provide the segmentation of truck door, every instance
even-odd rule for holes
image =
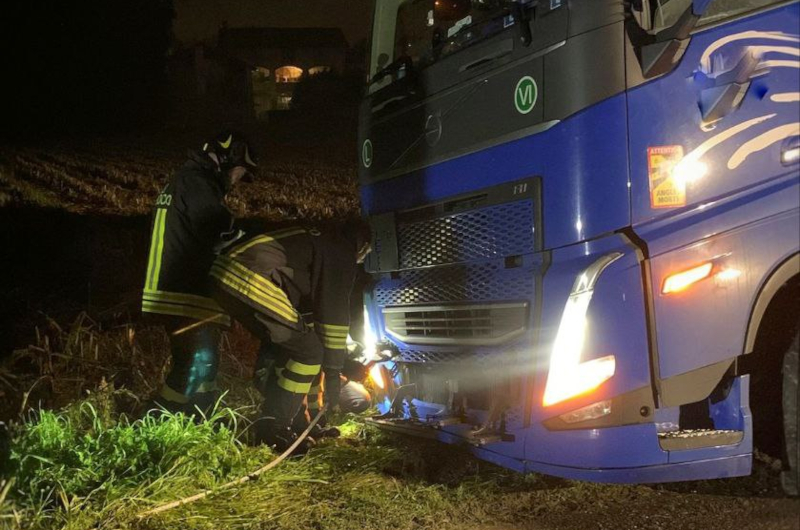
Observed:
[[[657,388],[666,403],[679,404],[705,398],[742,349],[742,338],[747,325],[748,310],[769,257],[782,245],[769,232],[753,239],[750,228],[785,211],[788,198],[778,192],[797,172],[796,160],[800,151],[800,124],[797,107],[800,96],[800,10],[797,2],[769,0],[694,0],[643,1],[635,4],[629,30],[628,90],[632,213],[634,229],[648,245],[654,325],[653,361]],[[685,292],[671,291],[666,281],[684,271],[710,278]],[[695,396],[685,395],[675,402],[666,383],[694,373]]]

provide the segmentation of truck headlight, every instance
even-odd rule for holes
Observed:
[[[587,321],[587,313],[597,279],[604,269],[621,257],[622,253],[612,253],[600,258],[577,277],[565,306],[551,353],[549,371],[543,399],[543,406],[547,407],[588,392],[596,388],[615,374],[615,357],[611,355],[581,363],[581,355],[585,340]]]

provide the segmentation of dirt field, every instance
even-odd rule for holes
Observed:
[[[778,482],[779,463],[762,454],[756,457],[754,474],[747,478],[665,485],[616,486],[579,483],[538,476],[522,477],[476,460],[453,447],[384,437],[358,429],[343,439],[325,445],[256,482],[166,516],[139,521],[133,515],[154,502],[129,491],[128,505],[100,508],[83,499],[61,499],[46,512],[32,513],[11,490],[0,512],[0,528],[208,528],[409,530],[428,529],[502,530],[631,529],[765,529],[800,529],[800,500],[783,498]],[[0,353],[0,396],[11,405],[5,416],[14,418],[27,402],[58,408],[106,385],[127,389],[133,396],[121,406],[133,407],[155,389],[166,359],[163,338],[139,326],[130,310],[136,303],[135,275],[114,274],[119,283],[105,293],[128,293],[98,297],[92,287],[84,298],[85,286],[114,280],[102,275],[77,279],[78,293],[28,284],[45,275],[57,279],[70,271],[46,267],[65,263],[76,247],[59,247],[54,240],[35,259],[21,265],[14,282],[2,290],[27,309],[13,325],[29,332],[15,335],[19,341]],[[82,227],[104,225],[109,233],[86,235],[87,243],[79,247],[76,270],[82,270],[116,239],[120,251],[105,269],[118,270],[126,263],[135,263],[147,238],[149,206],[169,173],[182,162],[184,149],[191,144],[185,137],[139,137],[65,141],[37,146],[0,146],[0,212],[23,208],[27,216],[45,216],[44,224]],[[240,215],[259,215],[276,222],[300,219],[338,219],[359,211],[355,168],[346,149],[329,145],[319,149],[271,145],[256,184],[244,188],[229,202]],[[247,377],[252,359],[243,361],[228,355],[224,368],[233,387],[241,391],[241,377]],[[226,347],[232,352],[252,351],[254,345],[242,333],[230,333]],[[197,490],[201,482],[183,479],[180,491],[159,491],[160,502]],[[250,466],[270,455],[245,452]],[[115,225],[118,215],[131,216],[135,221]],[[76,322],[76,314],[89,310],[89,316]],[[62,217],[45,217],[56,210]]]
[[[58,209],[81,214],[126,215],[150,214],[152,202],[170,174],[183,162],[188,148],[201,146],[203,139],[188,133],[176,134],[158,133],[138,136],[67,139],[34,146],[0,145],[0,207],[24,205]],[[333,140],[308,146],[257,141],[262,160],[255,183],[241,186],[230,198],[229,205],[238,216],[259,216],[272,221],[303,219],[336,219],[358,213],[358,195],[354,161],[350,160],[351,145]]]

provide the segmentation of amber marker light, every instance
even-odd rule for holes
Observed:
[[[662,294],[670,294],[683,291],[695,283],[710,276],[714,265],[710,262],[706,262],[693,268],[669,275],[664,279],[662,290]]]
[[[716,273],[715,277],[721,280],[726,281],[731,281],[741,276],[742,272],[741,270],[731,268],[729,269],[725,269],[717,273]]]

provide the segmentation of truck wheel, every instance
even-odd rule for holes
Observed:
[[[786,457],[786,465],[781,477],[782,486],[786,494],[797,497],[800,483],[800,437],[798,431],[800,420],[800,386],[798,382],[800,378],[800,332],[798,332],[784,356],[783,363],[783,378],[782,393],[784,436],[784,445]]]

